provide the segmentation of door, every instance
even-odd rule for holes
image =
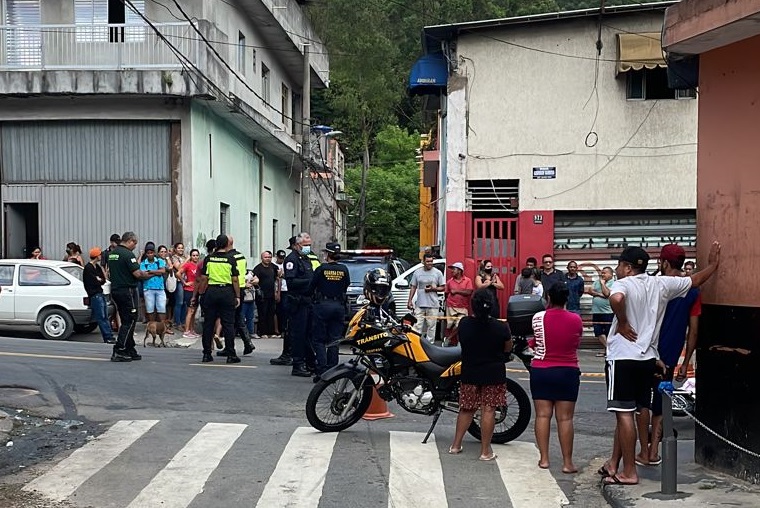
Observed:
[[[475,219],[473,226],[473,245],[472,256],[478,264],[484,260],[491,260],[494,269],[504,284],[505,289],[498,292],[501,316],[506,316],[506,306],[509,298],[512,294],[516,277],[517,257],[517,219]]]
[[[18,259],[27,258],[27,249],[32,249],[36,246],[27,246],[27,219],[24,212],[24,204],[16,203],[6,203],[4,212],[5,216],[4,220],[5,224],[5,257],[11,259]]]
[[[7,320],[13,320],[15,316],[15,308],[14,277],[15,265],[11,264],[0,264],[0,321]]]

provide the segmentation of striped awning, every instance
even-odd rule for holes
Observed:
[[[618,44],[618,61],[616,69],[616,73],[627,72],[631,70],[652,69],[659,67],[663,68],[667,67],[663,51],[661,45],[661,35],[657,32],[631,34],[627,33],[617,34]]]

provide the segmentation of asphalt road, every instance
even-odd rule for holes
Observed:
[[[604,506],[595,472],[610,449],[613,418],[604,411],[603,361],[592,352],[582,353],[583,380],[575,420],[575,462],[581,470],[577,475],[563,475],[555,436],[552,445],[553,462],[549,471],[538,470],[531,426],[516,443],[495,446],[498,464],[478,462],[478,442],[467,436],[462,456],[446,453],[454,432],[454,415],[444,414],[435,430],[435,443],[419,444],[431,421],[428,417],[410,414],[391,404],[394,418],[372,422],[363,421],[339,434],[318,434],[307,425],[303,405],[312,386],[311,380],[291,377],[288,367],[269,366],[268,360],[279,353],[280,340],[256,340],[257,351],[237,366],[228,366],[219,360],[209,365],[200,364],[200,349],[146,347],[142,361],[116,365],[109,361],[111,346],[101,343],[97,333],[62,342],[46,342],[33,333],[14,333],[18,338],[0,337],[0,408],[25,408],[38,424],[29,423],[28,436],[15,436],[15,445],[0,450],[0,506],[149,507],[163,506],[190,507],[284,506],[343,507],[511,506],[515,508],[559,506],[565,499],[578,508]],[[82,423],[72,430],[59,425],[54,436],[39,438],[34,446],[28,445],[47,425],[43,417]],[[528,377],[519,364],[509,364],[510,375],[528,389]],[[681,439],[693,439],[693,426],[684,420],[677,422]],[[101,434],[101,439],[88,442],[92,434]],[[63,501],[59,506],[48,499]]]

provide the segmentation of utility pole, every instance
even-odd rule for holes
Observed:
[[[311,153],[310,140],[311,136],[310,119],[310,103],[311,83],[310,60],[310,45],[305,42],[304,47],[303,90],[302,95],[302,136],[301,143],[302,159],[304,164],[304,168],[301,179],[301,231],[309,232],[311,225],[311,168],[309,162],[311,159]]]
[[[358,248],[362,250],[365,246],[366,209],[366,186],[367,174],[369,167],[369,150],[368,143],[365,141],[364,153],[362,165],[360,200],[359,207]]]

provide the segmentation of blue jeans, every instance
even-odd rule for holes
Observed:
[[[254,333],[255,306],[255,301],[242,302],[242,316],[244,323],[249,335],[253,335]]]
[[[174,317],[175,327],[177,327],[185,324],[186,317],[187,313],[187,302],[190,301],[185,299],[185,293],[186,293],[181,284],[178,284],[177,289],[174,294],[175,298],[174,313]]]
[[[113,334],[110,322],[109,321],[107,313],[107,305],[105,297],[103,293],[98,293],[90,297],[90,305],[92,312],[92,317],[98,324],[104,342],[113,340]]]

